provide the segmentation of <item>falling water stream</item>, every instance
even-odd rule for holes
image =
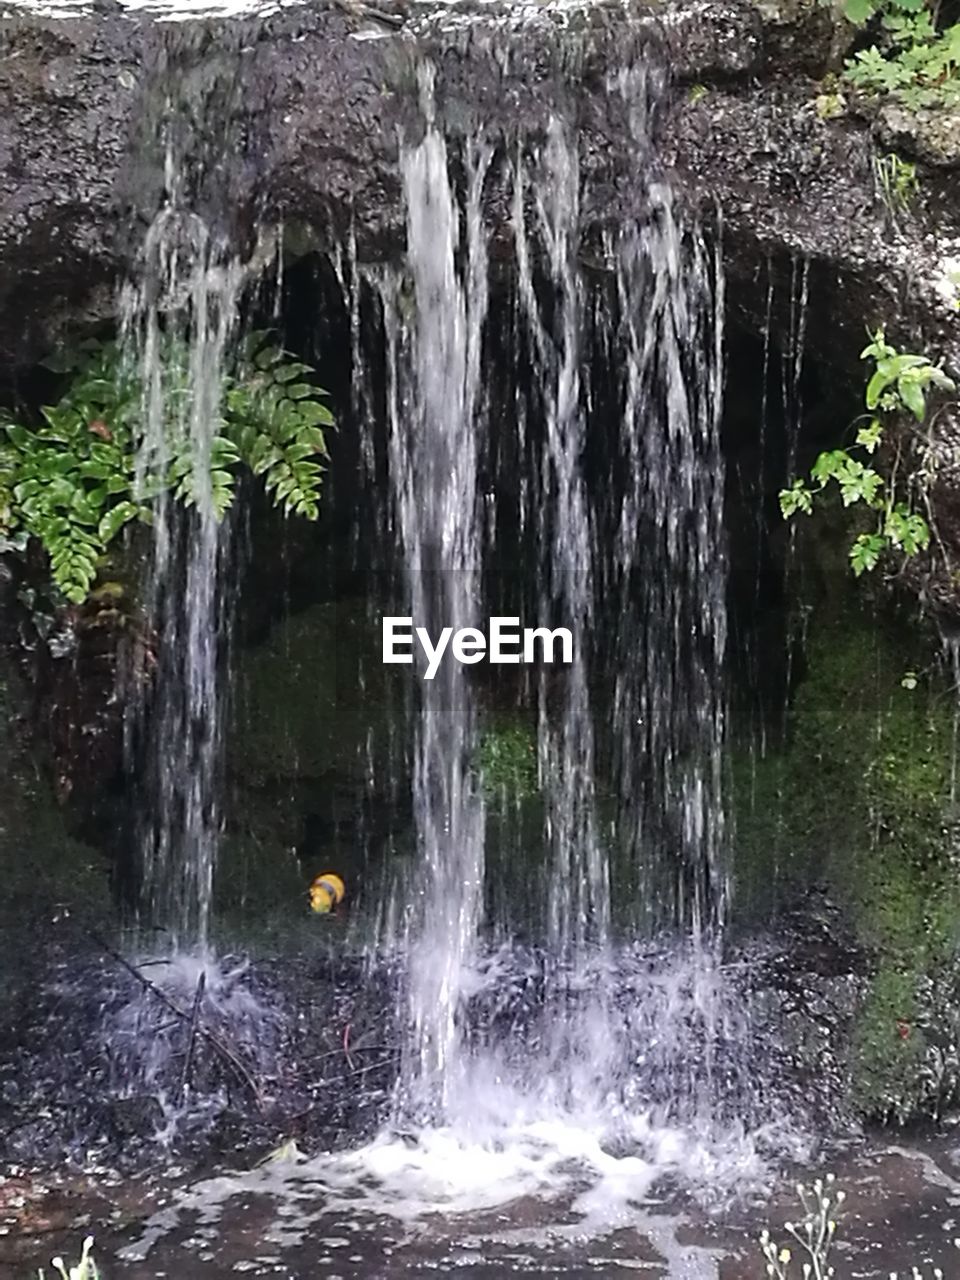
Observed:
[[[477,1126],[482,1096],[501,1121],[512,1108],[613,1118],[638,1091],[638,1041],[650,1030],[643,1013],[617,1006],[617,987],[642,984],[612,923],[611,890],[640,904],[628,922],[649,939],[665,929],[680,942],[671,976],[647,974],[651,1009],[677,1023],[644,1047],[658,1074],[668,1073],[679,1109],[680,1075],[687,1070],[705,1106],[701,1065],[688,1071],[686,1033],[697,1022],[702,1061],[723,1017],[714,967],[726,893],[722,788],[725,559],[721,526],[723,476],[717,439],[721,393],[722,298],[720,266],[695,229],[686,229],[667,189],[652,180],[644,219],[607,239],[601,289],[583,271],[578,139],[558,118],[540,143],[520,145],[512,161],[517,362],[532,389],[525,415],[542,423],[530,443],[533,476],[511,526],[529,531],[535,572],[528,620],[545,627],[568,626],[575,638],[572,660],[559,671],[543,663],[536,697],[546,903],[539,1015],[527,1045],[470,1042],[468,1003],[485,989],[494,1003],[515,978],[509,926],[483,917],[484,823],[474,758],[478,730],[469,670],[451,662],[420,696],[413,811],[424,877],[405,918],[412,1028],[401,1091],[407,1100],[422,1083],[434,1091],[436,1124]],[[427,132],[402,158],[408,214],[408,273],[377,277],[385,315],[391,480],[413,616],[431,624],[476,625],[497,593],[498,575],[484,567],[483,547],[504,521],[499,484],[480,501],[491,401],[484,401],[482,356],[490,296],[481,197],[492,151],[478,142],[464,144],[462,196],[444,137],[432,121],[427,77]],[[599,491],[588,474],[587,439],[613,407],[619,481]],[[616,791],[613,821],[600,821],[600,756],[613,762]],[[604,622],[618,675],[605,704],[597,689]],[[590,369],[590,325],[599,329],[612,365]]]
[[[383,288],[389,351],[390,455],[398,531],[403,547],[411,617],[437,635],[445,625],[458,629],[477,624],[480,604],[479,468],[480,339],[486,313],[486,255],[479,199],[490,151],[470,153],[465,228],[449,184],[446,143],[432,121],[432,69],[422,75],[422,93],[429,126],[422,143],[400,155],[407,207],[407,259],[413,290],[414,321],[408,330],[400,314],[402,281],[392,276]],[[401,1094],[403,1111],[445,1114],[457,1062],[456,1014],[481,917],[484,868],[484,811],[470,766],[476,738],[471,692],[461,666],[447,663],[423,689],[416,738],[413,786],[420,876],[404,916],[403,945],[408,957],[411,1035],[404,1047]],[[462,238],[464,259],[457,267]]]
[[[207,948],[219,826],[218,795],[222,647],[230,610],[223,589],[229,539],[215,509],[211,478],[211,448],[219,419],[224,353],[235,326],[242,269],[214,240],[201,220],[179,208],[173,195],[147,234],[142,277],[123,297],[125,342],[140,365],[145,430],[137,461],[140,492],[163,490],[163,478],[175,467],[190,490],[193,505],[185,517],[164,492],[156,505],[147,595],[152,624],[159,641],[157,686],[161,692],[150,728],[148,776],[153,788],[153,803],[144,807],[144,884],[151,924],[168,930],[173,948]]]

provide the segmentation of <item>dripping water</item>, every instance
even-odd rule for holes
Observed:
[[[136,459],[138,488],[144,500],[155,494],[152,549],[144,595],[156,644],[155,694],[148,732],[150,802],[142,810],[143,879],[146,908],[151,925],[167,930],[173,947],[207,949],[220,816],[217,803],[221,732],[221,666],[230,610],[224,588],[230,541],[216,509],[211,478],[211,456],[219,419],[224,357],[235,325],[244,272],[225,244],[218,240],[199,217],[180,204],[177,168],[170,156],[167,167],[168,200],[146,235],[138,280],[127,285],[121,298],[123,343],[129,359],[137,363],[142,395],[143,432]],[[165,480],[172,470],[191,501],[187,511],[166,492]]]
[[[120,299],[122,357],[140,388],[139,437],[134,466],[138,499],[151,505],[151,541],[141,590],[146,623],[155,660],[129,743],[144,784],[138,795],[136,835],[142,872],[138,951],[150,957],[150,983],[134,991],[128,1001],[106,1002],[101,1033],[119,1096],[155,1098],[161,1116],[155,1139],[171,1143],[184,1123],[198,1128],[215,1119],[224,1101],[216,1091],[193,1090],[189,1052],[184,1067],[183,1024],[169,1010],[193,1008],[193,1018],[230,1041],[234,1052],[266,1070],[274,1048],[277,1019],[247,987],[247,963],[216,956],[212,928],[214,880],[223,819],[220,806],[228,660],[235,601],[235,551],[230,519],[223,514],[214,486],[227,366],[236,345],[243,289],[273,258],[275,239],[263,233],[248,260],[240,260],[227,235],[216,232],[191,206],[181,155],[167,144],[164,203],[147,231],[134,277],[123,286]]]
[[[698,946],[716,935],[724,920],[727,890],[724,856],[725,827],[722,781],[725,725],[726,567],[722,524],[723,468],[718,439],[722,392],[722,273],[699,233],[683,231],[668,190],[656,186],[651,193],[651,212],[643,229],[623,232],[616,250],[621,333],[616,346],[627,357],[621,430],[626,485],[617,534],[618,627],[615,740],[618,757],[618,784],[632,860],[640,872],[639,893],[648,906],[648,925],[680,927]]]
[[[545,664],[540,672],[538,749],[539,777],[545,800],[545,852],[549,865],[547,952],[551,969],[549,984],[586,989],[591,968],[606,963],[610,937],[609,868],[597,833],[594,728],[588,686],[589,649],[593,627],[593,534],[588,496],[582,466],[587,424],[581,373],[584,362],[584,290],[576,259],[579,246],[579,157],[561,122],[554,117],[549,124],[545,146],[532,157],[533,175],[527,180],[527,157],[519,156],[515,174],[513,219],[519,303],[529,335],[532,377],[541,394],[537,408],[545,424],[533,515],[539,543],[537,622],[543,627],[566,626],[574,636],[572,660],[560,679],[559,706],[551,699],[552,673]],[[606,983],[593,984],[594,998],[578,1002],[578,1027],[562,1016],[554,1020],[553,1082],[570,1075],[571,1063],[586,1053],[588,1070],[605,1078],[609,1071],[600,1061],[609,1043]],[[551,288],[552,315],[545,316],[534,283],[533,255],[540,249]],[[584,1086],[570,1078],[569,1093]]]

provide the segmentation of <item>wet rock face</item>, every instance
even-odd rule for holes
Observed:
[[[819,119],[815,79],[840,62],[849,35],[816,3],[733,0],[676,0],[664,6],[586,4],[582,9],[488,5],[368,14],[360,0],[323,9],[292,9],[269,18],[159,24],[123,15],[54,19],[7,12],[0,25],[0,366],[23,368],[47,348],[60,329],[112,316],[114,284],[138,253],[145,229],[163,201],[165,155],[182,155],[191,205],[242,253],[262,220],[306,225],[321,248],[353,228],[362,255],[388,256],[404,231],[397,164],[399,135],[415,138],[424,126],[415,68],[426,58],[435,65],[437,113],[448,133],[510,141],[520,124],[533,137],[556,115],[578,128],[585,221],[600,226],[635,208],[650,121],[638,121],[617,87],[618,72],[636,64],[670,69],[673,100],[653,123],[657,153],[675,172],[692,204],[711,213],[719,200],[726,220],[728,266],[745,314],[759,324],[763,302],[751,289],[765,259],[809,255],[824,281],[810,300],[831,312],[817,328],[827,353],[847,356],[868,322],[887,319],[924,332],[960,362],[960,344],[948,305],[936,289],[949,234],[960,234],[955,148],[940,124],[913,131],[885,116],[875,128],[937,166],[922,174],[923,198],[910,224],[893,227],[875,187],[870,129],[864,121]],[[509,234],[509,194],[493,180],[488,193],[495,225]]]
[[[167,153],[179,158],[190,206],[241,254],[250,249],[258,222],[293,221],[309,227],[321,246],[341,239],[349,225],[367,255],[386,255],[404,227],[397,162],[400,133],[415,137],[424,128],[415,68],[427,56],[437,67],[439,113],[451,131],[509,136],[519,120],[534,132],[556,114],[579,120],[586,185],[595,193],[612,192],[637,155],[623,96],[608,93],[607,71],[644,57],[656,36],[643,22],[618,26],[601,5],[561,23],[544,11],[505,36],[498,19],[438,21],[411,35],[374,25],[342,9],[300,10],[264,20],[159,25],[124,17],[57,20],[23,16],[3,19],[0,31],[0,173],[11,196],[0,208],[0,361],[10,367],[29,365],[61,326],[112,314],[109,288],[137,256],[147,226],[163,202]],[[499,221],[509,226],[507,206]]]

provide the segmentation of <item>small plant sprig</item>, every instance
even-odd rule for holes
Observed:
[[[65,1263],[62,1257],[53,1257],[51,1264],[58,1276],[63,1280],[99,1280],[99,1271],[92,1256],[93,1238],[88,1236],[83,1243],[80,1260],[74,1265],[69,1265]],[[45,1280],[45,1275],[42,1267],[38,1272],[38,1280]]]
[[[49,553],[52,581],[68,601],[79,604],[88,598],[107,548],[131,521],[151,523],[155,501],[165,492],[185,506],[196,506],[207,487],[215,517],[221,520],[234,501],[237,469],[244,466],[261,478],[274,503],[286,513],[317,520],[324,457],[328,453],[323,429],[334,421],[309,366],[291,358],[267,333],[250,336],[223,382],[221,408],[202,475],[193,443],[182,422],[182,407],[189,392],[187,353],[172,343],[164,354],[165,437],[156,457],[138,467],[138,454],[145,442],[142,387],[113,344],[88,342],[62,370],[72,378],[60,402],[42,409],[42,423],[31,425],[0,420],[0,553],[23,553],[33,539]]]
[[[891,420],[908,415],[922,425],[927,416],[929,396],[935,391],[950,393],[956,390],[954,382],[926,356],[901,353],[888,344],[882,329],[876,332],[860,358],[873,361],[874,369],[865,389],[865,405],[869,413],[860,421],[853,448],[821,452],[811,470],[812,487],[799,477],[779,494],[783,518],[813,513],[815,501],[828,487],[837,486],[844,508],[860,504],[877,514],[874,530],[860,533],[850,547],[849,560],[856,576],[873,569],[885,551],[895,550],[910,558],[929,546],[930,530],[926,520],[905,502],[897,499],[895,485],[887,482],[869,462],[883,440],[885,425]]]
[[[760,1237],[761,1249],[766,1260],[766,1274],[779,1280],[789,1280],[796,1276],[802,1276],[804,1280],[826,1280],[836,1274],[828,1260],[836,1232],[836,1215],[845,1200],[845,1192],[834,1189],[835,1177],[830,1173],[825,1179],[817,1179],[810,1188],[798,1183],[797,1191],[803,1210],[803,1217],[798,1223],[788,1222],[784,1224],[784,1229],[796,1246],[796,1251],[790,1246],[779,1246],[772,1241],[769,1231],[764,1230]],[[799,1262],[799,1271],[791,1266],[795,1261]]]
[[[792,1245],[776,1245],[767,1229],[762,1232],[760,1238],[761,1250],[766,1261],[766,1275],[778,1280],[828,1280],[837,1274],[828,1259],[837,1233],[837,1218],[846,1197],[842,1190],[835,1190],[835,1176],[831,1173],[824,1179],[817,1179],[810,1188],[798,1183],[797,1190],[803,1210],[803,1218],[797,1223],[787,1222],[783,1228],[791,1238]],[[925,1280],[925,1272],[914,1265],[908,1275],[904,1272],[902,1280]],[[934,1266],[929,1273],[931,1280],[944,1280],[944,1271]],[[900,1272],[890,1271],[888,1280],[899,1280]],[[960,1239],[954,1239],[954,1246],[960,1247]]]
[[[909,213],[919,191],[919,185],[915,165],[892,152],[886,155],[874,157],[874,172],[883,202],[894,221],[898,215]]]

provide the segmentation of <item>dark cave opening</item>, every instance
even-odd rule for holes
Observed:
[[[385,426],[382,416],[387,375],[380,299],[368,279],[351,303],[329,257],[311,253],[286,267],[280,299],[264,295],[248,308],[247,324],[256,328],[277,327],[287,348],[314,367],[336,415],[319,524],[283,519],[255,486],[246,486],[247,502],[237,521],[240,574],[236,652],[240,666],[290,620],[362,601],[368,628],[402,597],[396,543],[387,502]],[[803,653],[793,645],[794,611],[789,565],[791,539],[777,500],[793,466],[806,466],[819,448],[838,441],[857,408],[848,386],[811,354],[799,361],[795,335],[774,324],[762,333],[743,322],[734,286],[728,299],[721,443],[725,473],[723,526],[726,543],[729,632],[726,667],[732,717],[728,731],[731,741],[781,733],[791,683],[803,675]],[[515,281],[498,267],[492,290],[483,365],[494,373],[483,390],[489,434],[482,456],[481,488],[491,511],[485,545],[485,597],[491,612],[521,613],[530,609],[536,570],[519,514],[518,498],[544,428],[525,384],[530,359],[516,325]],[[352,772],[337,765],[317,779],[262,779],[259,784],[257,824],[276,823],[303,867],[318,866],[332,851],[364,883],[406,836],[409,807],[359,788]],[[106,732],[100,754],[72,760],[69,806],[79,833],[109,851],[126,901],[136,899],[136,879],[127,862],[130,790],[116,732]],[[584,470],[599,501],[597,538],[609,537],[622,480],[617,449],[617,391],[610,375],[609,335],[593,324],[588,351],[591,427]],[[41,643],[30,658],[39,718],[54,758],[78,752],[58,735],[57,724],[77,718],[84,691],[93,706],[78,718],[91,721],[110,698],[103,682],[88,685],[89,664],[52,661]],[[480,666],[472,674],[490,724],[534,725],[537,691],[527,673]],[[7,406],[32,412],[59,388],[55,374],[37,367],[6,386]],[[349,633],[336,628],[317,639],[336,646],[338,716],[356,696],[358,671]],[[25,632],[22,579],[7,609],[8,642],[16,649]],[[250,715],[242,673],[233,701],[237,716]],[[231,805],[227,831],[248,821],[240,803]],[[250,788],[243,771],[228,784],[236,797]],[[608,283],[597,276],[595,314]],[[601,686],[611,678],[600,662],[594,678]],[[402,747],[395,763],[401,774],[409,765]],[[357,361],[363,363],[365,382],[359,395]],[[599,623],[616,632],[615,612]],[[518,437],[516,413],[521,412],[525,430]],[[610,647],[601,637],[598,655]]]

